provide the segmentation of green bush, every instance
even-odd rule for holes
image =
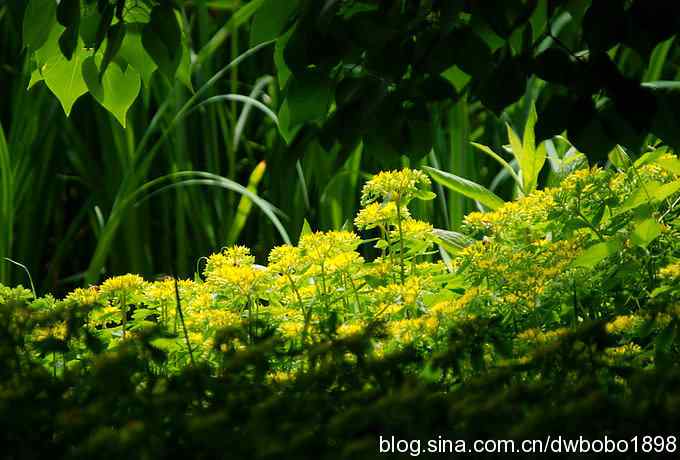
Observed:
[[[468,214],[461,234],[437,229],[410,216],[411,201],[433,199],[425,173],[407,169],[376,174],[362,189],[362,208],[354,221],[362,236],[350,231],[304,232],[298,244],[274,248],[267,267],[257,265],[246,247],[233,246],[211,256],[193,280],[165,279],[149,282],[134,274],[111,278],[98,286],[75,290],[61,301],[49,296],[37,299],[28,289],[0,287],[0,430],[5,451],[13,458],[57,457],[328,458],[369,458],[377,456],[379,435],[403,438],[526,439],[550,434],[628,437],[639,433],[641,419],[648,433],[665,434],[678,423],[678,317],[680,297],[680,159],[659,148],[618,169],[578,169],[556,187],[537,191],[490,212]]]

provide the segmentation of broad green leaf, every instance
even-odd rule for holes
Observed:
[[[330,80],[320,72],[316,71],[310,71],[300,75],[290,77],[286,99],[290,115],[290,127],[292,128],[300,124],[311,121],[318,120],[324,117],[328,111],[332,97],[332,85]]]
[[[617,252],[621,248],[621,243],[618,239],[615,239],[598,243],[588,248],[572,262],[572,266],[576,267],[593,268],[600,262]]]
[[[617,215],[627,211],[632,210],[644,204],[648,203],[654,199],[654,195],[662,185],[660,182],[654,181],[650,181],[637,188],[619,207],[614,209],[614,215]]]
[[[520,173],[522,177],[522,189],[525,190],[527,182],[524,176],[523,160],[525,156],[523,150],[523,146],[522,142],[519,137],[512,128],[509,124],[506,124],[507,133],[510,144],[510,149],[513,154],[517,160],[520,167]]]
[[[76,48],[71,60],[67,60],[58,50],[49,56],[41,68],[42,75],[46,84],[59,100],[67,116],[69,116],[74,103],[81,96],[87,92],[87,88],[82,73],[82,62],[91,54],[82,45],[81,41]],[[50,46],[49,41],[55,34],[51,34],[48,42],[43,46]],[[59,25],[52,30],[58,31],[61,27]],[[52,42],[51,47],[56,48]]]
[[[114,115],[123,127],[126,127],[126,115],[128,110],[137,98],[141,88],[141,79],[139,73],[132,67],[128,65],[124,73],[117,63],[112,62],[104,73],[100,82],[99,80],[100,68],[96,65],[95,58],[91,56],[84,61],[83,66],[83,74],[88,88],[90,92],[101,105]]]
[[[169,6],[158,5],[154,7],[151,13],[150,22],[143,27],[142,38],[142,42],[145,49],[157,65],[161,72],[171,79],[174,79],[182,57],[181,38],[181,30],[173,9]]]
[[[50,32],[56,23],[56,2],[53,0],[30,0],[26,8],[23,23],[23,44],[32,51],[39,49],[49,37]]]
[[[631,164],[631,160],[629,156],[621,146],[617,145],[609,154],[608,157],[612,163],[615,167],[621,170],[627,170]]]
[[[99,22],[96,33],[95,32],[94,47],[95,51],[98,51],[103,42],[106,38],[109,30],[111,26],[111,22],[114,16],[114,5],[106,1],[104,8],[100,15]]]
[[[100,80],[111,61],[115,58],[119,51],[126,33],[126,24],[120,22],[113,25],[108,29],[107,38],[107,43],[100,68]]]
[[[511,127],[507,125],[508,136],[513,153],[518,162],[522,179],[522,190],[526,196],[536,189],[539,174],[545,163],[547,155],[545,144],[543,143],[537,147],[535,145],[535,126],[537,119],[535,107],[532,103],[523,134],[523,142],[517,135]]]
[[[435,181],[448,188],[469,198],[477,201],[492,210],[502,207],[505,203],[502,199],[492,192],[481,185],[453,174],[430,167],[424,166],[426,170]]]
[[[678,180],[659,186],[657,189],[650,193],[652,199],[659,202],[664,200],[668,198],[676,193],[680,190],[680,180]]]
[[[302,127],[301,125],[295,126],[291,126],[290,119],[290,113],[288,101],[287,99],[284,99],[278,112],[277,117],[279,121],[279,132],[283,138],[288,145],[293,140],[295,136]]]
[[[454,65],[440,74],[440,75],[450,82],[455,88],[458,93],[462,92],[471,79],[472,77],[467,73],[461,70],[458,66]]]
[[[634,164],[636,168],[642,167],[643,165],[655,162],[660,158],[668,153],[667,149],[660,148],[650,152],[647,152],[637,159]]]
[[[658,159],[655,163],[662,167],[664,169],[674,174],[675,175],[680,176],[680,159],[673,157],[662,158]]]
[[[298,0],[265,0],[255,15],[251,29],[250,40],[250,46],[251,48],[259,44],[276,38],[283,32],[285,27],[288,23],[291,16],[298,7]]]
[[[434,229],[435,241],[451,254],[455,254],[457,253],[474,242],[475,241],[463,234],[458,232],[440,229]]]
[[[66,28],[59,39],[59,47],[64,56],[69,60],[71,60],[76,49],[79,45],[80,6],[80,0],[61,0],[56,9],[56,15],[58,22]]]
[[[150,83],[151,78],[157,66],[153,60],[146,51],[142,43],[141,32],[141,25],[137,24],[129,25],[118,55],[139,72],[146,88],[148,88]]]
[[[649,218],[636,222],[631,235],[631,241],[638,246],[645,248],[663,232],[664,226],[658,222],[653,218]]]
[[[27,89],[31,89],[34,85],[44,80],[44,78],[39,69],[36,69],[31,72],[31,75],[29,83],[27,87]]]

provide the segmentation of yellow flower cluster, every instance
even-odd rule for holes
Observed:
[[[671,282],[680,280],[680,261],[666,266],[659,271],[659,277],[666,281]]]
[[[606,324],[606,331],[611,334],[618,334],[622,333],[629,332],[639,323],[639,318],[634,315],[621,315]]]
[[[145,285],[145,281],[141,276],[134,274],[125,274],[127,275],[118,276],[110,278],[103,282],[99,289],[100,295],[106,298],[129,296],[140,293]]]
[[[360,229],[368,230],[376,227],[380,227],[384,228],[397,222],[397,209],[395,201],[389,201],[384,203],[378,202],[373,202],[368,204],[359,211],[354,221],[355,225]],[[402,205],[400,208],[400,215],[402,219],[410,219],[410,214],[408,208]]]
[[[361,201],[363,205],[367,204],[380,199],[385,202],[394,201],[402,204],[418,191],[430,186],[430,178],[422,171],[405,168],[400,170],[380,172],[364,185],[361,196]]]
[[[598,168],[578,170],[566,178],[560,187],[535,192],[492,212],[468,214],[462,231],[477,239],[453,255],[449,267],[428,252],[439,234],[431,224],[410,217],[408,199],[422,197],[430,181],[422,172],[406,169],[377,174],[362,188],[362,208],[353,222],[360,230],[380,229],[377,245],[381,256],[367,262],[358,250],[363,240],[352,231],[313,232],[302,236],[298,245],[282,245],[270,251],[267,268],[257,264],[248,247],[233,246],[208,257],[203,279],[178,281],[179,306],[173,278],[150,282],[131,274],[109,278],[101,286],[75,290],[67,298],[68,306],[89,306],[88,325],[113,347],[122,339],[121,328],[131,335],[154,323],[175,335],[155,342],[177,360],[187,359],[187,348],[180,328],[186,326],[192,349],[197,355],[207,357],[248,346],[261,323],[275,331],[279,340],[320,342],[333,337],[347,338],[361,333],[374,320],[388,333],[373,340],[376,357],[409,344],[425,350],[451,326],[467,327],[473,322],[501,319],[505,334],[524,355],[531,346],[554,343],[570,331],[563,326],[580,322],[588,312],[578,311],[590,297],[579,294],[576,304],[574,286],[576,278],[582,271],[571,266],[594,236],[581,226],[562,231],[563,222],[553,217],[558,213],[567,216],[583,203],[573,197],[584,193],[593,203],[616,187],[630,187],[625,173],[611,174]],[[621,313],[606,324],[607,333],[630,335],[645,317],[639,310],[626,311],[610,300],[600,303],[606,315]],[[661,282],[673,286],[680,278],[680,263],[674,262],[658,271]],[[296,372],[296,363],[288,363],[270,374],[273,380],[284,381]],[[641,352],[638,345],[628,344],[608,350],[612,356],[626,356]],[[679,312],[668,308],[657,317],[656,329],[666,326]],[[66,331],[61,325],[41,330],[41,337],[63,337]],[[0,300],[18,295],[32,296],[28,291],[15,292],[0,286]],[[225,343],[214,343],[215,332],[227,327]],[[644,167],[645,174],[657,173],[656,166]],[[184,325],[180,324],[177,308],[182,308]],[[248,333],[240,328],[248,324]]]
[[[554,204],[554,192],[550,189],[538,190],[527,196],[520,198],[519,200],[507,203],[502,207],[496,211],[486,213],[474,212],[467,215],[464,220],[465,225],[474,230],[480,230],[486,233],[494,234],[506,232],[519,228],[525,229],[528,224],[538,222],[542,222],[546,220],[549,212]]]
[[[352,232],[346,231],[330,231],[328,232],[318,232],[307,234],[301,237],[299,247],[306,259],[310,262],[317,265],[322,265],[329,259],[343,253],[353,251],[358,247],[361,241],[357,235]]]

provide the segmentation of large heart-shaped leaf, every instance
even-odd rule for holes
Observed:
[[[95,57],[91,56],[84,61],[83,68],[83,75],[89,91],[101,105],[114,115],[124,128],[126,125],[126,116],[127,112],[136,99],[141,89],[141,81],[140,74],[132,67],[128,65],[124,72],[116,62],[111,62],[99,82],[99,67],[96,62]]]
[[[65,27],[56,24],[45,43],[36,53],[36,59],[40,73],[46,84],[59,100],[66,115],[70,115],[73,105],[78,98],[87,92],[87,87],[83,78],[81,69],[83,61],[91,54],[84,47],[82,41],[79,41],[75,49],[71,60],[67,60],[60,51],[58,41]]]
[[[117,56],[123,59],[131,66],[135,68],[139,73],[146,88],[149,87],[151,78],[157,66],[153,59],[149,56],[142,43],[142,27],[138,24],[132,24],[127,26],[127,32],[124,37],[123,42]]]

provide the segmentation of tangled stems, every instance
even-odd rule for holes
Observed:
[[[285,273],[285,274],[296,297],[298,301],[300,309],[303,315],[304,321],[302,336],[303,345],[306,341],[308,332],[309,324],[311,317],[311,306],[308,312],[304,307],[303,301],[299,291],[290,273]]]

